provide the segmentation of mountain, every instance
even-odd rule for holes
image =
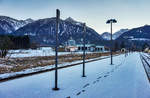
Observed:
[[[120,29],[120,30],[116,32],[112,35],[112,39],[115,40],[116,39],[125,32],[126,32],[130,29]],[[105,33],[101,34],[102,38],[106,40],[110,40],[111,38],[111,34],[108,32],[103,32]]]
[[[33,20],[32,19],[22,20],[13,19],[13,18],[6,16],[0,16],[0,34],[10,34],[15,31],[21,27],[22,27],[29,23],[33,22]]]
[[[114,33],[113,35],[113,39],[117,39],[119,36],[128,31],[130,30],[128,29],[120,29],[120,30]]]
[[[146,25],[141,27],[135,28],[134,28],[128,31],[123,34],[118,38],[116,39],[119,40],[128,40],[135,41],[133,40],[142,41],[146,41],[150,40],[150,25]]]
[[[124,33],[116,39],[118,42],[126,42],[127,45],[133,44],[136,45],[136,46],[141,48],[145,43],[148,43],[149,45],[150,41],[150,25],[146,25],[141,27],[135,28],[134,28]]]
[[[25,35],[29,35],[32,42],[35,42],[41,45],[55,45],[56,22],[56,18],[55,17],[53,18],[47,18],[38,20],[24,26],[15,31],[13,34],[19,36]],[[81,22],[78,22],[71,18],[68,18],[64,20],[61,19],[60,21],[58,39],[60,43],[58,44],[63,44],[70,39],[71,36],[77,43],[81,44],[84,32],[83,31],[83,27]],[[96,31],[91,28],[87,27],[86,38],[86,43],[98,43],[104,39],[96,32]]]
[[[24,25],[34,22],[34,20],[30,18],[29,18],[25,20],[21,20],[26,24]]]
[[[73,18],[69,17],[66,19],[64,20],[73,24],[82,26],[83,23],[81,22],[75,21]]]
[[[103,32],[105,33],[101,34],[102,38],[106,40],[110,40],[111,38],[111,34],[108,32]]]

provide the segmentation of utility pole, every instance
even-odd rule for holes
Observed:
[[[83,72],[82,77],[86,77],[85,74],[85,40],[86,28],[86,24],[84,22],[83,27]]]
[[[59,23],[60,17],[60,13],[59,9],[56,9],[56,39],[55,52],[55,88],[54,86],[53,90],[59,90],[58,85],[58,74],[57,70],[58,60],[58,35]]]

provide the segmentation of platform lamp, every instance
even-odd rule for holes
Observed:
[[[106,24],[110,24],[111,26],[111,49],[110,47],[111,51],[110,54],[111,52],[111,65],[113,65],[112,50],[113,46],[112,43],[113,45],[112,40],[112,25],[113,23],[117,23],[118,22],[114,19],[111,19],[107,20]]]
[[[83,66],[82,77],[86,77],[85,74],[85,41],[86,29],[86,24],[84,22],[83,27]]]

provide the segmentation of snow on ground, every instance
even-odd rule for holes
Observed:
[[[150,39],[146,38],[133,38],[128,40],[134,40],[137,41],[135,40],[140,41],[150,41]]]
[[[38,49],[30,49],[24,50],[26,49],[14,50],[10,50],[8,55],[6,56],[15,58],[18,57],[16,58],[21,57],[28,57],[43,56],[54,56],[55,55],[55,51],[50,47],[42,47]],[[58,52],[59,55],[71,54],[71,52]],[[73,53],[77,54],[81,54],[84,52],[73,52]],[[86,52],[89,53],[94,53],[92,52]]]
[[[55,68],[55,65],[49,65],[47,66],[39,67],[27,69],[23,70],[24,71],[14,72],[8,73],[0,74],[0,79],[11,78],[9,77],[19,76],[19,75],[32,73],[42,71],[49,69]],[[59,64],[58,63],[58,67],[62,67],[68,65],[79,63],[82,63],[83,61],[84,60],[80,60],[71,62],[66,62]],[[88,61],[98,59],[102,59],[110,56],[103,56],[101,57],[96,58],[85,60]],[[0,64],[0,65],[0,66],[11,67],[6,65]]]
[[[40,56],[50,56],[55,55],[55,53],[52,49],[51,47],[42,47],[38,49],[30,49],[24,50],[26,49],[14,50],[10,50],[9,53],[11,54],[8,54],[8,56],[13,57],[27,57]],[[65,54],[66,53],[67,55],[67,52],[63,52],[62,55],[64,53]]]
[[[150,85],[149,83],[138,53],[133,53],[126,57],[126,59],[124,55],[122,55],[114,57],[114,65],[110,65],[110,58],[97,61],[88,63],[86,65],[86,76],[88,77],[82,77],[82,65],[74,66],[69,68],[61,69],[58,71],[59,75],[59,79],[58,86],[61,89],[58,91],[53,91],[52,89],[54,86],[54,71],[44,73],[27,77],[17,79],[1,83],[0,84],[0,98],[66,98],[70,96],[70,98],[150,98]]]

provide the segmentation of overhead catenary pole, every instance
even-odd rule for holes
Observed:
[[[82,77],[86,77],[85,74],[85,40],[86,28],[86,24],[84,22],[83,27],[83,70]]]
[[[59,90],[58,85],[58,74],[57,70],[58,60],[58,35],[59,23],[60,17],[60,13],[59,9],[56,9],[56,39],[55,52],[55,88],[54,86],[53,90]]]

